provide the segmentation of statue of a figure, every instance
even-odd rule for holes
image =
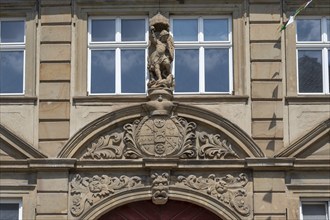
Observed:
[[[167,22],[161,21],[163,22],[156,23],[150,26],[149,39],[150,43],[149,47],[148,68],[150,75],[150,79],[148,85],[149,88],[173,88],[173,76],[171,72],[171,64],[174,58],[174,46],[173,39],[168,30],[169,26]],[[159,18],[161,16],[165,19],[167,19],[158,13]]]

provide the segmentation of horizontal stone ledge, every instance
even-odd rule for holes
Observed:
[[[294,164],[295,158],[246,158],[246,161],[247,167],[254,168],[267,168],[267,169],[271,167],[282,168],[286,168],[284,167],[291,168],[292,168]]]
[[[305,191],[306,190],[315,192],[316,191],[324,192],[326,190],[330,190],[329,188],[329,184],[286,184],[287,188],[290,190],[295,190],[293,191],[301,190]]]
[[[52,159],[46,158],[48,159],[32,159],[28,160],[29,162],[29,168],[36,168],[40,169],[45,168],[49,168],[54,169],[52,168],[61,169],[67,169],[74,168],[76,163],[77,159]]]
[[[12,105],[36,105],[37,103],[38,98],[35,96],[1,96],[0,99],[0,104],[3,105],[7,105],[5,104]]]
[[[31,191],[35,189],[36,187],[36,185],[32,184],[29,184],[25,185],[2,185],[0,186],[0,190],[11,190],[9,191],[15,190],[15,192],[20,191]]]
[[[285,99],[285,103],[288,105],[311,105],[326,104],[330,104],[330,95],[312,95],[306,96],[288,96],[284,97]]]

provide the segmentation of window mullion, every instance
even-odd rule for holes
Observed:
[[[120,18],[116,18],[115,21],[116,25],[115,26],[116,33],[115,34],[115,39],[116,43],[122,42],[121,41],[121,22]]]
[[[200,47],[199,52],[199,82],[200,80],[199,87],[199,92],[200,92],[204,93],[205,91],[205,58],[204,53],[205,55],[204,47]]]
[[[330,90],[329,92],[329,72],[328,65],[329,67],[328,59],[329,61],[328,57],[329,55],[327,47],[322,50],[322,60],[323,76],[323,92],[327,94],[329,94]]]
[[[116,55],[115,62],[115,92],[116,94],[120,94],[121,92],[121,52],[120,48],[116,48],[115,53],[116,53],[115,57]]]

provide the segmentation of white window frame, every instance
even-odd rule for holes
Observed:
[[[299,212],[300,216],[300,220],[306,220],[303,218],[303,214],[302,205],[305,204],[324,204],[326,208],[326,219],[329,220],[330,220],[330,200],[320,199],[316,199],[316,198],[314,199],[302,199],[300,202]]]
[[[298,41],[298,33],[296,30],[296,59],[297,81],[297,94],[302,95],[319,95],[330,94],[329,87],[329,78],[328,59],[330,47],[330,36],[327,36],[327,24],[326,26],[327,19],[330,19],[329,15],[324,17],[318,16],[303,16],[298,18],[297,19],[297,20],[301,19],[305,20],[314,19],[320,19],[321,21],[321,41]],[[316,93],[311,93],[299,92],[299,62],[298,51],[301,50],[316,50],[321,51],[322,55],[322,74],[323,82],[322,87],[323,85],[322,91],[324,92]]]
[[[148,74],[147,73],[148,39],[149,34],[148,27],[148,20],[146,16],[125,16],[121,17],[105,16],[90,16],[88,19],[88,60],[87,88],[88,95],[101,95],[99,96],[108,95],[137,95],[146,94]],[[145,49],[145,74],[144,72],[145,80],[145,93],[121,93],[121,49]],[[115,93],[91,93],[91,50],[115,50]],[[145,19],[145,41],[121,41],[121,20],[127,20],[130,19]],[[101,42],[92,42],[91,30],[91,26],[92,20],[105,20],[103,19],[115,20],[115,41]]]
[[[198,41],[176,41],[174,40],[175,50],[186,49],[199,49],[199,92],[173,92],[176,94],[233,94],[233,58],[232,31],[232,16],[172,16],[170,19],[170,24],[171,28],[170,32],[173,37],[173,19],[198,19]],[[205,91],[205,56],[204,50],[211,48],[229,48],[229,92],[209,92]],[[204,41],[203,22],[204,19],[228,19],[228,41]],[[172,66],[172,71],[175,78],[175,57]]]
[[[14,96],[15,95],[24,95],[25,93],[25,72],[26,48],[26,19],[21,17],[16,17],[14,18],[0,18],[0,51],[23,51],[23,78],[22,93],[0,93],[0,97],[2,95]],[[2,43],[1,40],[1,26],[3,21],[23,21],[24,23],[24,42],[18,42]]]
[[[16,198],[0,198],[0,203],[3,204],[18,204],[19,206],[18,215],[19,213],[19,220],[22,220],[23,218],[23,212],[22,199]]]

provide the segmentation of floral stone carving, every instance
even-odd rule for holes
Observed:
[[[153,203],[158,205],[165,204],[168,200],[169,181],[169,175],[168,173],[164,173],[161,175],[160,175],[156,173],[151,176],[151,177],[153,180],[151,187],[152,189],[152,199]]]
[[[235,159],[240,158],[232,148],[229,142],[218,134],[209,134],[203,131],[196,131],[196,123],[187,121],[183,118],[175,116],[170,116],[166,115],[158,115],[146,116],[131,123],[125,124],[122,132],[109,133],[100,137],[92,143],[82,157],[85,159],[134,159],[147,157],[193,159]]]
[[[248,179],[246,175],[242,173],[237,178],[229,174],[224,177],[216,177],[213,173],[206,178],[201,177],[197,177],[194,175],[189,175],[188,177],[180,176],[178,178],[179,185],[183,185],[192,189],[205,192],[209,195],[215,197],[226,204],[231,206],[240,214],[244,216],[250,216],[250,210],[249,206],[245,204],[245,198],[247,195],[246,191],[244,188],[247,183],[248,183]]]
[[[77,217],[81,215],[84,211],[87,206],[91,207],[100,200],[113,194],[119,190],[132,188],[142,186],[141,178],[136,176],[130,177],[123,175],[119,177],[110,177],[106,175],[100,176],[96,175],[90,178],[88,177],[81,177],[78,173],[70,183],[71,201],[71,211],[72,215]]]

